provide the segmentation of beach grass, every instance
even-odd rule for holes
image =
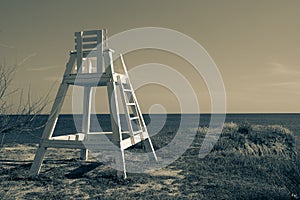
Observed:
[[[294,133],[285,127],[278,125],[269,125],[263,126],[244,122],[242,123],[226,123],[218,141],[210,153],[203,158],[199,158],[199,151],[208,127],[199,127],[196,137],[188,150],[177,160],[165,168],[144,174],[129,173],[126,180],[116,178],[116,171],[95,160],[85,162],[78,160],[79,152],[69,149],[52,149],[48,151],[40,176],[35,179],[28,179],[29,170],[37,144],[12,144],[6,145],[1,149],[0,156],[1,163],[0,168],[0,199],[70,199],[74,198],[85,199],[203,199],[299,199],[300,193],[300,162]],[[170,129],[153,136],[153,142],[156,148],[161,148],[174,138],[174,132]]]

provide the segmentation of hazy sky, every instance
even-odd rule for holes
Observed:
[[[49,1],[16,1],[1,1],[0,6],[0,59],[8,64],[20,64],[12,86],[16,88],[26,88],[30,86],[34,97],[45,95],[50,88],[54,86],[51,94],[55,95],[61,77],[68,59],[68,52],[74,49],[74,32],[89,29],[95,29],[108,28],[109,36],[133,28],[151,26],[169,28],[179,31],[193,38],[203,46],[215,61],[223,77],[227,96],[227,112],[300,112],[300,60],[300,1],[255,0],[247,1],[234,0],[180,1],[171,0],[157,1],[129,1]],[[186,62],[166,54],[159,57],[159,52],[146,51],[128,55],[127,60],[129,69],[135,65],[150,62],[159,62],[172,65],[188,77],[191,81],[199,99],[202,112],[210,112],[209,97],[203,81],[198,77],[194,77]],[[138,90],[137,93],[143,112],[148,112],[149,107],[153,104],[163,104],[168,112],[178,112],[178,104],[168,89],[148,86]],[[66,105],[63,109],[65,113],[71,112],[70,106]]]

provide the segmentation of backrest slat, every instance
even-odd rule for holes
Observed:
[[[97,64],[96,69],[97,67],[97,73],[102,73],[104,69],[103,68],[103,42],[104,38],[105,30],[87,30],[89,31],[76,32],[75,35],[75,48],[77,52],[77,72],[84,72],[81,70],[83,70],[81,66],[83,62],[83,59],[88,58],[96,58],[97,60]],[[86,70],[89,71],[91,70]]]

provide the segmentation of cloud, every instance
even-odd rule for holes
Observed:
[[[300,70],[297,68],[281,63],[277,61],[272,61],[267,63],[267,64],[272,67],[268,70],[270,75],[268,78],[269,82],[268,80],[264,85],[269,88],[272,87],[277,88],[281,88],[287,90],[287,89],[294,90],[298,88],[300,88]]]
[[[298,69],[293,69],[292,67],[282,63],[275,61],[271,61],[273,62],[268,62],[268,64],[272,66],[271,71],[273,73],[283,75],[300,75],[300,70]]]
[[[12,46],[2,43],[0,43],[0,47],[14,49],[16,47]]]
[[[288,86],[295,86],[299,85],[300,87],[300,81],[286,81],[288,82],[284,82],[272,83],[265,85],[268,86],[273,87]]]
[[[23,64],[31,58],[37,55],[37,52],[36,52],[34,53],[33,53],[27,56],[17,64],[19,66]]]

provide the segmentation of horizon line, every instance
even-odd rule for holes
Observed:
[[[219,113],[212,113],[207,112],[203,113],[141,113],[144,115],[160,115],[164,114],[171,115],[182,115],[180,114],[187,115],[195,115],[202,114],[206,115],[215,114],[219,115],[223,114],[227,115],[228,114],[300,114],[300,112],[237,112]],[[63,113],[58,115],[83,115],[80,113],[74,114],[72,113]],[[91,115],[110,115],[110,113],[91,113]],[[10,116],[17,115],[27,115],[25,114],[0,114],[0,116],[5,115],[12,115]],[[42,114],[37,114],[40,115],[50,115],[50,113],[44,113]],[[124,115],[126,113],[121,113],[121,115]]]

